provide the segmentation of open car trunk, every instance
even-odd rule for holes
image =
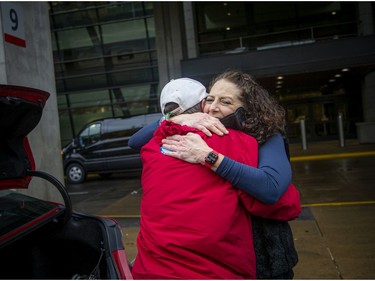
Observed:
[[[54,221],[49,222],[36,230],[25,236],[2,248],[0,252],[0,262],[1,266],[0,279],[112,279],[120,276],[111,257],[111,253],[121,247],[121,232],[117,228],[116,224],[110,220],[81,215],[73,214],[70,220],[64,224]],[[109,231],[119,234],[117,237],[111,237]],[[102,239],[108,239],[106,242]]]
[[[64,185],[51,175],[41,171],[36,171],[33,155],[28,142],[27,136],[39,122],[49,94],[42,91],[18,86],[0,85],[0,245],[0,279],[132,279],[121,238],[121,228],[116,222],[108,218],[102,218],[73,212],[70,198]],[[63,199],[64,204],[47,201],[20,193],[16,189],[27,189],[32,177],[38,177],[48,181],[51,188],[57,188]]]

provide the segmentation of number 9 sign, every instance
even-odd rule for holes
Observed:
[[[23,20],[23,7],[17,3],[11,2],[2,2],[1,5],[2,20],[3,24],[4,40],[9,43],[14,44],[21,47],[26,47]]]

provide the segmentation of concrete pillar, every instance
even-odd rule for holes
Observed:
[[[158,55],[159,80],[160,82],[159,87],[161,88],[172,79],[181,77],[181,65],[180,61],[184,58],[184,53],[186,53],[185,30],[184,32],[182,2],[154,2],[155,31],[156,33],[156,47]],[[159,94],[161,89],[158,90]]]
[[[370,35],[374,34],[374,20],[372,11],[372,7],[373,3],[371,2],[358,2],[358,9],[360,21],[359,32],[362,35]]]
[[[359,143],[375,143],[375,110],[374,112],[375,104],[375,72],[372,72],[364,77],[362,81],[362,96],[363,114],[364,122],[360,123],[357,123],[357,135]],[[361,35],[374,35],[374,19],[372,5],[374,5],[370,2],[359,2],[358,5],[360,22],[359,31]]]
[[[35,129],[28,136],[35,160],[37,170],[47,172],[63,182],[63,174],[62,161],[60,153],[60,136],[53,60],[49,19],[48,2],[1,2],[0,7],[1,11],[0,30],[2,33],[0,37],[0,83],[8,85],[12,85],[28,87],[45,91],[51,94],[44,109],[42,119]],[[59,202],[63,202],[55,188],[44,180],[34,178],[31,183],[29,189],[25,192],[31,195],[44,199]],[[4,36],[7,30],[16,30],[21,32],[14,35],[22,40],[8,40]]]
[[[187,54],[189,59],[194,58],[196,58],[198,53],[196,34],[195,29],[195,24],[193,12],[192,2],[186,2],[184,0],[183,5],[184,12],[185,28],[186,38],[187,50]]]
[[[375,105],[375,72],[366,75],[362,82],[362,98],[363,116],[364,122],[355,124],[357,125],[357,135],[359,143],[375,143],[375,109],[374,111]]]

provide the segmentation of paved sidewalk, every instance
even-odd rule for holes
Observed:
[[[295,144],[291,145],[291,156],[293,171],[293,180],[301,194],[301,200],[304,207],[302,213],[297,220],[291,222],[295,240],[295,245],[299,254],[299,262],[295,269],[295,279],[375,279],[375,273],[375,183],[375,144],[360,144],[355,140],[347,140],[344,148],[340,147],[337,141],[315,143],[308,146],[308,150],[302,150],[302,146]]]
[[[355,139],[344,140],[346,141],[344,147],[340,147],[339,142],[336,140],[312,143],[308,143],[306,151],[302,149],[302,144],[296,143],[290,144],[290,153],[291,161],[319,160],[331,158],[346,157],[353,157],[365,155],[375,155],[375,144],[361,144]]]

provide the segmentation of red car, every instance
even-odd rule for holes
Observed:
[[[49,94],[38,90],[15,86],[0,85],[0,217],[0,279],[132,279],[130,270],[122,240],[121,229],[117,222],[111,219],[82,214],[72,211],[72,204],[64,185],[55,178],[47,173],[35,170],[35,165],[27,137],[40,120],[44,106]],[[38,177],[49,182],[50,188],[57,188],[64,200],[64,205],[39,199],[17,192],[17,189],[27,189],[32,177]]]

